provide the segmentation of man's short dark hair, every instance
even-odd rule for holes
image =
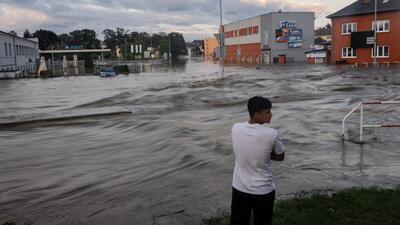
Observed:
[[[259,113],[263,111],[264,110],[270,110],[272,106],[272,103],[266,98],[260,96],[256,96],[254,97],[253,97],[248,100],[248,105],[247,103],[249,113],[251,118],[253,118],[255,114],[255,113],[259,112]]]

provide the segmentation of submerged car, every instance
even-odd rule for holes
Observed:
[[[100,67],[99,71],[99,75],[102,77],[112,77],[116,76],[116,73],[113,67],[111,66],[104,66]]]

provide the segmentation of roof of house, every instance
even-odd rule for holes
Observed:
[[[375,0],[359,0],[338,11],[328,16],[327,17],[327,18],[331,18],[349,16],[359,15],[366,14],[374,13],[375,9]],[[377,2],[377,12],[381,12],[398,11],[400,10],[400,0],[376,0]]]
[[[26,38],[20,37],[16,35],[9,33],[1,31],[0,30],[0,34],[7,36],[16,38],[24,40],[29,42],[38,43],[38,42],[37,38],[28,38],[30,39]]]

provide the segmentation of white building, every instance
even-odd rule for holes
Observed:
[[[0,31],[0,71],[21,71],[25,73],[32,73],[36,71],[38,60],[39,62],[39,48],[38,39],[27,39],[16,36],[12,34]]]

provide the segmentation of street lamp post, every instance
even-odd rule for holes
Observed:
[[[222,12],[222,0],[220,0],[220,55],[221,73],[221,78],[224,78],[224,57],[223,48],[224,38],[223,29]]]
[[[168,35],[169,43],[169,53],[168,54],[169,64],[171,64],[171,34]]]
[[[237,54],[238,64],[240,64],[241,49],[240,48],[240,38],[239,23],[240,19],[239,14],[238,12],[229,12],[226,14],[231,14],[236,15],[237,19],[236,24],[238,25],[236,25],[238,32],[238,36],[236,37],[237,39]],[[235,34],[236,36],[236,32],[235,30]]]
[[[170,60],[171,56],[171,40],[170,35],[168,35],[169,41],[169,51],[168,55],[169,53],[168,57]]]

